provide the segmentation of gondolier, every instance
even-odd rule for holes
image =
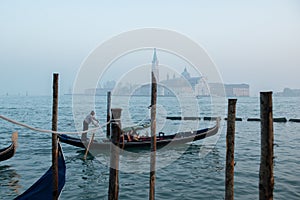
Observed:
[[[95,118],[95,113],[94,111],[90,111],[92,112],[88,115],[86,117],[83,122],[83,131],[84,131],[88,130],[89,126],[90,122],[91,123],[96,126],[98,126],[99,121]],[[82,142],[83,141],[86,141],[87,139],[87,133],[83,133],[81,137]]]

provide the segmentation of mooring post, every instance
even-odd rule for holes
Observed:
[[[273,144],[274,140],[273,125],[273,121],[272,100],[272,92],[260,92],[260,99],[261,121],[261,157],[260,161],[259,180],[259,200],[269,200],[273,199],[274,180],[273,173]]]
[[[151,145],[150,164],[150,187],[149,198],[150,200],[154,200],[155,198],[155,183],[156,177],[155,173],[156,169],[156,125],[156,111],[157,91],[157,84],[155,75],[153,70],[152,69],[151,88]]]
[[[118,108],[113,108],[112,110],[111,108],[112,114],[112,120],[111,125],[112,133],[111,137],[110,154],[110,169],[109,184],[108,199],[111,200],[118,200],[119,190],[119,176],[118,178],[119,172],[119,148],[121,129],[121,119],[120,121],[121,113],[122,109]]]
[[[106,134],[107,138],[111,137],[110,136],[110,129],[111,125],[110,127],[111,111],[110,113],[111,109],[111,93],[109,90],[107,93],[107,119]]]
[[[234,154],[235,134],[235,130],[236,110],[236,105],[237,99],[229,99],[228,102],[228,110],[227,125],[226,146],[226,172],[225,179],[226,177],[225,184],[225,200],[233,200],[234,198]]]
[[[57,200],[58,198],[58,139],[57,134],[53,134],[52,132],[52,162],[53,182],[53,200]],[[59,74],[55,73],[53,75],[53,98],[52,117],[52,129],[53,131],[57,131],[58,110],[58,80]]]

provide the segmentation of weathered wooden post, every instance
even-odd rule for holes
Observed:
[[[112,113],[112,120],[111,125],[112,133],[111,137],[110,154],[110,169],[109,184],[108,199],[111,200],[118,200],[119,190],[119,176],[118,178],[119,172],[119,148],[121,129],[121,120],[120,122],[121,113],[122,109],[118,108],[111,109]]]
[[[274,180],[273,173],[273,144],[274,140],[273,127],[273,122],[272,99],[272,92],[260,92],[260,99],[261,121],[261,155],[259,175],[259,200],[269,200],[273,199]]]
[[[228,102],[228,110],[227,125],[226,146],[226,173],[225,178],[226,176],[225,185],[225,200],[233,200],[234,198],[234,154],[235,134],[235,130],[236,110],[236,105],[237,99],[229,99]]]
[[[58,139],[57,134],[53,134],[52,132],[52,162],[53,182],[53,200],[59,199],[58,198]],[[53,75],[53,98],[52,117],[52,129],[53,131],[57,131],[58,110],[58,80],[59,74],[55,73]]]
[[[157,91],[157,87],[156,76],[154,73],[153,69],[152,68],[151,89],[151,145],[150,164],[150,187],[149,198],[150,200],[154,200],[155,198],[155,182],[156,178],[155,174],[156,168],[156,124],[156,111]]]
[[[107,138],[111,137],[110,136],[110,126],[111,128],[110,124],[111,114],[110,115],[111,111],[110,113],[111,109],[111,93],[109,90],[107,93],[107,119],[106,134]]]

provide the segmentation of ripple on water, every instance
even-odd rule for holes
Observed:
[[[208,138],[187,149],[183,146],[158,152],[156,179],[156,199],[224,199],[225,189],[224,181],[225,175],[226,123],[224,123],[222,131],[216,139],[216,145],[208,143]],[[6,146],[10,141],[12,131],[19,130],[19,146],[15,155],[12,159],[0,163],[0,198],[7,199],[12,199],[32,185],[51,165],[51,135],[38,133],[1,121],[0,147]],[[109,158],[108,154],[102,153],[83,161],[84,151],[78,151],[78,148],[63,144],[63,149],[67,166],[66,183],[62,193],[59,199],[107,199],[109,176],[109,169],[107,165]],[[300,124],[287,122],[282,124],[274,123],[274,147],[275,159],[274,174],[275,180],[274,199],[300,199],[300,156],[299,152],[300,138]],[[236,163],[235,170],[235,199],[258,199],[258,190],[260,154],[260,122],[248,122],[244,120],[236,123],[235,158]],[[6,115],[12,118],[37,127],[47,129],[51,128],[52,100],[48,97],[18,97],[14,98],[6,97],[0,97],[1,107],[1,114]],[[140,155],[134,154],[127,156],[121,155],[120,188],[120,199],[147,199],[149,195],[149,153],[144,152]],[[300,98],[275,98],[274,103],[274,115],[290,118],[299,118]],[[76,130],[72,114],[72,100],[68,95],[60,98],[59,130],[71,131]],[[259,117],[259,103],[258,98],[242,98],[237,101],[237,116],[245,119],[249,117]],[[134,108],[128,108],[135,112],[129,116],[135,119],[123,119],[126,123],[130,124],[132,120],[136,122],[145,118],[147,110],[144,106],[149,104],[148,97],[133,98],[130,103]],[[166,105],[164,109],[168,115],[178,116],[182,113],[178,108],[172,107],[169,99],[161,99],[160,105]],[[96,110],[100,117],[101,122],[105,123],[105,117],[106,97],[97,97],[98,104]],[[201,116],[212,116],[211,109],[205,106],[202,101],[201,106]],[[181,121],[166,121],[165,126],[173,126],[175,131],[181,125]],[[199,120],[201,128],[207,126],[205,121]],[[168,132],[174,129],[169,127],[162,127]],[[184,124],[185,129],[189,124]],[[135,105],[134,101],[139,101]],[[210,152],[204,156],[205,152]]]

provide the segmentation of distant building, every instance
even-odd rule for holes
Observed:
[[[87,95],[107,95],[108,90],[109,91],[112,91],[114,88],[116,84],[116,82],[114,81],[108,81],[101,87],[93,88],[85,89],[84,94]]]
[[[281,92],[275,93],[275,96],[292,97],[300,97],[300,89],[296,89],[284,88],[285,89]]]
[[[250,88],[248,84],[226,84],[224,85],[225,89],[226,96],[237,97],[248,97],[250,96],[250,92],[249,88]]]
[[[84,94],[87,95],[107,95],[107,92],[111,90],[108,88],[88,88],[90,89],[85,89]]]
[[[210,96],[219,96],[221,97],[225,95],[224,86],[224,84],[222,83],[208,83],[209,95]]]
[[[190,75],[191,74],[187,71],[186,67],[185,67],[183,72],[181,74],[183,77],[187,79],[187,80],[191,78]]]
[[[196,94],[195,93],[196,89],[200,87],[196,87],[201,81],[201,77],[191,77],[189,72],[188,72],[186,67],[183,72],[182,72],[180,77],[176,77],[174,74],[172,79],[168,74],[166,80],[160,80],[159,73],[158,59],[157,58],[156,49],[154,49],[154,51],[152,63],[152,68],[157,80],[158,85],[157,86],[157,95],[162,96],[186,95]],[[131,93],[134,95],[150,95],[150,84],[146,84],[141,86]]]
[[[168,73],[165,80],[160,80],[159,73],[159,62],[157,56],[156,49],[154,49],[152,64],[152,69],[156,78],[157,84],[157,96],[196,96],[198,97],[203,96],[231,96],[236,97],[245,96],[249,96],[249,84],[233,84],[213,83],[208,83],[206,78],[204,76],[194,77],[191,76],[186,67],[185,67],[183,71],[179,77],[176,77],[174,73],[171,79]],[[147,96],[151,95],[151,84],[138,85],[133,83],[119,84],[116,89],[116,81],[110,81],[105,83],[102,87],[98,88],[93,88],[85,90],[85,94],[90,95],[106,95],[108,91],[113,91],[115,95],[126,95]]]

